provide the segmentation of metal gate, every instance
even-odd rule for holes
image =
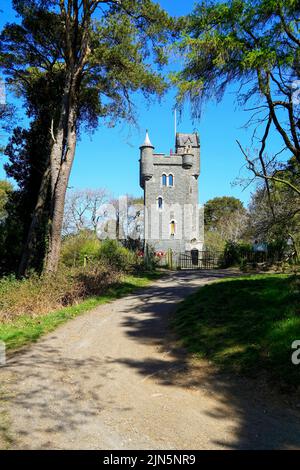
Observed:
[[[195,250],[194,252],[188,253],[179,253],[178,266],[181,269],[215,269],[220,267],[222,252],[214,252],[206,250],[207,251],[199,251]]]

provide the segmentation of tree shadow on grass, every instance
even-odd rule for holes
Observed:
[[[300,447],[300,420],[297,414],[287,407],[270,399],[264,390],[258,389],[258,382],[239,378],[231,374],[221,374],[205,361],[191,364],[189,356],[183,348],[177,347],[169,328],[169,322],[178,302],[185,296],[194,292],[198,285],[198,277],[203,278],[204,282],[224,277],[228,273],[218,272],[177,273],[173,275],[176,282],[170,282],[170,277],[161,280],[159,284],[131,296],[128,302],[128,309],[120,318],[125,333],[133,342],[152,345],[150,357],[136,359],[132,357],[126,357],[126,350],[121,351],[119,359],[91,357],[87,348],[85,358],[78,351],[75,357],[65,349],[50,346],[51,342],[42,341],[24,353],[11,357],[8,368],[3,368],[6,387],[4,399],[13,407],[14,429],[15,433],[11,446],[18,449],[21,445],[27,448],[53,448],[53,442],[61,442],[58,437],[67,435],[71,447],[80,445],[76,439],[82,428],[91,433],[95,432],[101,410],[114,408],[122,413],[122,403],[116,402],[115,397],[102,392],[103,382],[116,380],[119,371],[112,372],[112,363],[118,363],[137,372],[143,378],[154,380],[164,387],[174,387],[179,390],[201,391],[202,397],[214,397],[214,406],[200,409],[203,416],[217,423],[234,424],[234,433],[230,432],[226,439],[210,433],[212,445],[238,449],[270,449]],[[201,421],[195,409],[194,423],[199,419],[199,434],[201,430]],[[15,386],[19,382],[23,382],[21,387]],[[183,420],[186,414],[181,409]]]
[[[216,437],[212,442],[216,445],[227,448],[242,449],[277,449],[300,448],[300,413],[285,405],[264,381],[240,377],[232,373],[221,373],[206,361],[191,362],[191,357],[184,348],[178,347],[170,330],[170,322],[173,318],[177,303],[185,296],[195,290],[195,278],[201,276],[208,281],[225,276],[224,271],[214,272],[198,273],[185,272],[176,275],[179,281],[177,286],[160,285],[147,291],[139,296],[142,300],[133,313],[131,308],[122,322],[128,336],[134,341],[144,344],[151,344],[159,348],[163,358],[150,358],[139,361],[128,358],[123,358],[118,361],[127,367],[133,368],[143,377],[152,379],[164,386],[174,386],[183,389],[200,390],[209,397],[214,396],[217,404],[214,410],[209,409],[203,412],[221,424],[222,420],[231,421],[235,428],[234,440],[221,440]],[[234,336],[234,330],[240,337],[241,331],[233,328],[233,342],[238,340]],[[217,285],[211,291],[211,295],[217,296]],[[197,299],[194,295],[190,300],[197,307]],[[194,323],[192,329],[200,326]],[[223,348],[221,341],[217,348]],[[264,299],[258,299],[257,304]]]

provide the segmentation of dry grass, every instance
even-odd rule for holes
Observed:
[[[7,277],[0,279],[0,322],[8,322],[23,314],[32,316],[44,314],[62,307],[73,305],[85,299],[90,296],[99,295],[105,291],[108,287],[118,282],[120,276],[119,272],[107,265],[103,264],[98,264],[83,268],[69,268],[61,267],[58,273],[54,276],[44,276],[40,277],[34,274],[26,279],[19,280],[14,277]]]

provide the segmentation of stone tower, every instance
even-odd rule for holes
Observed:
[[[145,243],[152,247],[157,251],[166,251],[170,248],[176,253],[188,252],[194,249],[202,250],[203,241],[200,228],[201,223],[199,215],[198,194],[198,179],[200,172],[200,148],[199,137],[197,133],[188,134],[176,133],[175,152],[168,155],[154,152],[154,148],[146,131],[145,140],[140,149],[140,185],[144,191],[145,216],[144,221],[144,235]]]

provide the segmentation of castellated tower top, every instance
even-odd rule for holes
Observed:
[[[199,135],[196,133],[177,133],[176,136],[176,143],[175,141],[176,148],[176,152],[177,154],[181,154],[186,153],[186,149],[189,148],[199,148],[200,146]]]
[[[201,249],[203,244],[202,235],[199,234],[198,177],[200,173],[200,141],[197,133],[177,133],[175,143],[175,153],[166,154],[155,152],[147,130],[144,142],[140,148],[140,184],[144,191],[145,216],[144,221],[144,237],[145,245],[164,252],[170,249],[177,253],[181,253],[195,249]]]

